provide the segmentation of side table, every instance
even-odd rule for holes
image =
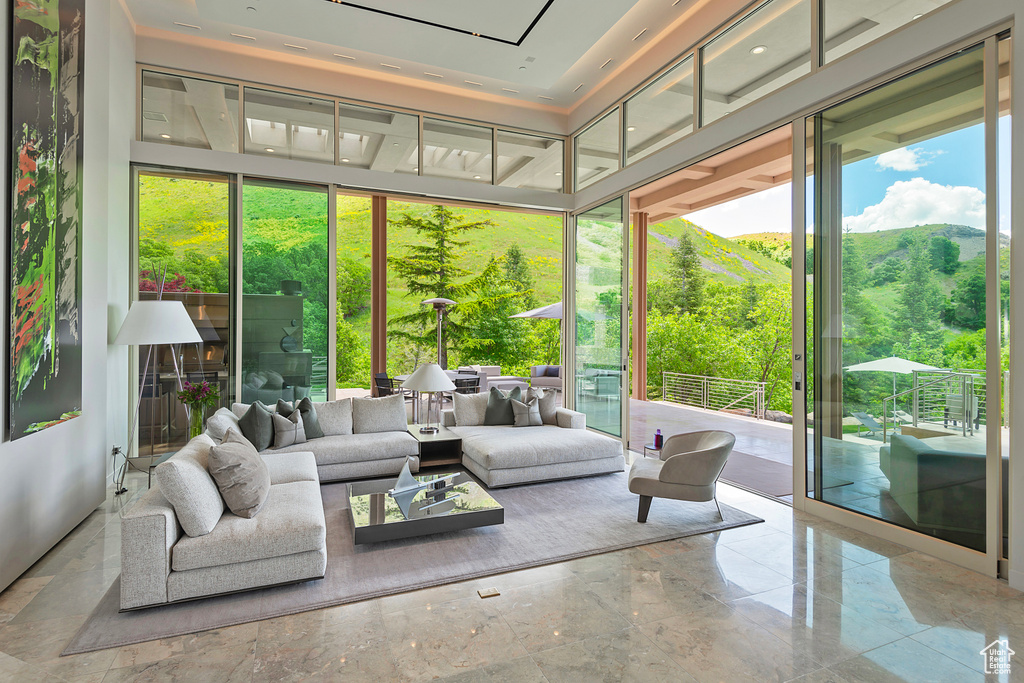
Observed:
[[[426,467],[460,465],[462,462],[461,455],[462,439],[444,426],[439,426],[437,433],[421,433],[419,430],[422,425],[416,424],[409,424],[408,431],[419,443],[420,468]]]
[[[649,452],[653,454],[653,457],[656,457],[660,459],[661,455],[662,447],[657,447],[653,443],[645,444],[643,448],[643,457],[652,457],[648,455]]]

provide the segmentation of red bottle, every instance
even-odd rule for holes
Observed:
[[[659,428],[654,435],[654,448],[658,449],[662,448],[663,442],[663,436]]]

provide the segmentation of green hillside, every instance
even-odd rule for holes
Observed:
[[[666,277],[671,259],[671,252],[684,232],[690,236],[710,279],[728,284],[760,283],[790,283],[790,269],[780,263],[737,242],[711,233],[684,219],[673,219],[649,227],[648,252],[648,267],[651,279],[662,279]]]

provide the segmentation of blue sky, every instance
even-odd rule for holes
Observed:
[[[984,150],[983,128],[981,124],[846,165],[843,170],[843,204],[844,226],[855,231],[876,231],[932,223],[952,223],[984,228]],[[757,232],[791,232],[790,184],[778,187],[687,215],[688,219],[713,233],[728,237]],[[1008,189],[1009,167],[1009,116],[1000,118],[1000,179]],[[1001,206],[1002,224],[1008,226],[1008,209]]]

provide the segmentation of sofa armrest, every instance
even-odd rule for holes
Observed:
[[[452,427],[456,426],[456,421],[453,409],[449,409],[441,411],[441,421],[443,426],[448,427]]]
[[[556,408],[556,418],[557,424],[560,428],[575,429],[586,429],[586,415],[583,413],[563,408]]]
[[[167,602],[167,582],[171,569],[171,550],[182,533],[172,506],[157,489],[151,489],[139,499],[124,516],[121,522],[121,559],[120,600],[121,610],[160,604]]]

